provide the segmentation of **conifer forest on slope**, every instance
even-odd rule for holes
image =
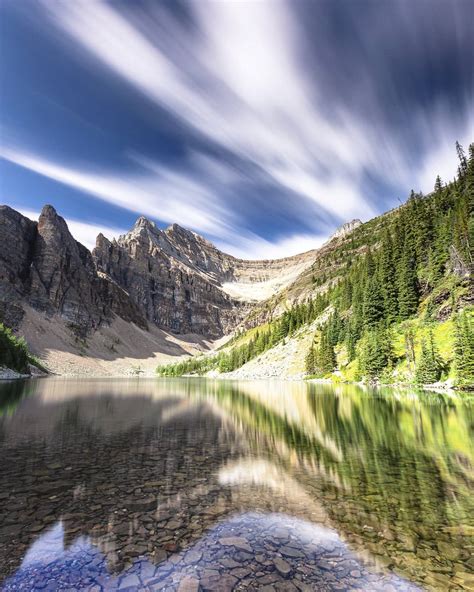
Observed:
[[[311,331],[314,335],[305,357],[305,372],[308,377],[353,381],[432,384],[441,382],[460,388],[474,388],[474,299],[472,279],[474,235],[474,144],[470,145],[468,155],[456,144],[459,161],[457,177],[446,184],[437,176],[433,192],[427,196],[412,192],[405,204],[357,228],[323,257],[316,260],[308,275],[303,274],[285,296],[291,303],[276,319],[271,312],[277,302],[268,301],[260,315],[255,314],[228,344],[217,353],[192,358],[157,368],[159,375],[205,374],[210,371],[224,373],[233,371],[264,352],[304,331]],[[299,300],[297,295],[305,283],[311,282],[310,296]]]

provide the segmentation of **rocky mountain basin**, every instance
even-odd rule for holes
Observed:
[[[0,208],[0,321],[25,336],[33,351],[63,374],[68,364],[78,369],[77,357],[151,359],[150,365],[156,365],[156,354],[175,355],[208,349],[210,343],[232,333],[245,319],[256,304],[282,291],[313,263],[317,250],[282,259],[245,261],[224,253],[203,237],[176,224],[163,230],[141,215],[130,232],[111,241],[100,233],[92,252],[74,239],[64,220],[51,205],[45,205],[37,223],[4,204]],[[50,355],[53,349],[75,357],[73,362]],[[136,341],[147,342],[147,351],[138,353]],[[171,345],[180,342],[182,347]]]

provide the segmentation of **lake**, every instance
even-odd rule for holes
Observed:
[[[346,590],[400,591],[474,589],[474,400],[473,396],[287,382],[231,382],[200,379],[47,379],[0,384],[0,586],[2,590],[177,590],[181,592],[247,590],[279,591]]]

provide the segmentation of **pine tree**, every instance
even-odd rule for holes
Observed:
[[[410,239],[406,239],[405,246],[397,271],[398,275],[397,279],[398,297],[398,312],[400,321],[406,319],[416,313],[418,305],[418,283],[416,271],[416,265],[413,248]]]
[[[351,322],[347,327],[346,338],[346,345],[348,361],[350,362],[354,360],[356,356],[356,345],[357,341],[353,326]]]
[[[326,374],[332,372],[336,365],[336,358],[334,348],[331,342],[327,324],[322,328],[319,347],[316,353],[315,362],[316,369],[322,374]]]
[[[458,141],[456,141],[456,149],[459,161],[460,161],[459,168],[460,177],[463,178],[465,175],[467,171],[467,161],[463,147],[460,145]]]
[[[456,385],[465,388],[474,388],[474,324],[471,318],[470,319],[465,311],[456,317],[455,330],[454,362],[456,374]]]
[[[440,356],[435,344],[432,331],[430,330],[428,337],[428,339],[422,339],[421,351],[419,359],[416,365],[416,381],[421,384],[431,384],[437,382],[441,376],[442,366]]]
[[[379,273],[381,288],[383,296],[385,318],[389,324],[394,322],[398,316],[398,297],[395,279],[394,248],[390,230],[385,230],[381,248],[380,257]]]
[[[316,358],[316,354],[315,349],[313,344],[312,344],[308,351],[308,352],[305,359],[305,368],[307,373],[311,375],[316,373],[316,369],[316,364],[315,366]]]
[[[365,334],[360,347],[360,370],[363,375],[372,380],[381,376],[384,371],[391,364],[393,357],[391,346],[391,336],[380,324],[378,327],[369,331]]]
[[[433,285],[437,283],[445,273],[447,262],[449,258],[449,248],[451,240],[453,222],[450,214],[447,215],[439,216],[436,222],[436,234],[430,254],[430,259],[429,263],[430,267],[430,280]]]
[[[364,297],[363,308],[364,326],[368,328],[373,327],[384,317],[384,300],[380,285],[380,280],[375,274],[370,278],[368,280],[365,288]]]

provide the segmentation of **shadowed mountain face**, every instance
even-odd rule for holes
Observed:
[[[472,423],[472,402],[461,397],[410,396],[392,392],[372,392],[353,387],[338,388],[273,382],[244,383],[198,380],[81,380],[49,379],[1,387],[0,447],[2,455],[0,523],[0,573],[7,589],[32,589],[38,582],[59,581],[70,588],[109,584],[112,589],[125,581],[153,583],[159,589],[175,590],[184,577],[199,579],[203,590],[250,589],[266,585],[295,585],[297,589],[411,590],[416,588],[390,574],[393,569],[426,588],[468,590],[472,584],[473,504],[471,493],[474,455],[468,434]]]
[[[114,314],[143,328],[147,326],[146,320],[136,305],[120,287],[98,274],[90,252],[72,237],[65,222],[51,206],[45,206],[37,223],[31,221],[7,206],[0,206],[0,308],[4,322],[13,327],[18,326],[23,316],[23,305],[28,304],[50,316],[57,314],[76,334],[83,335],[99,327],[102,323],[110,321]]]
[[[213,339],[230,332],[248,313],[252,304],[273,294],[287,285],[314,261],[315,251],[285,259],[270,261],[243,261],[221,252],[204,238],[175,224],[163,231],[144,217],[139,218],[131,231],[113,243],[100,234],[92,254],[72,237],[65,222],[50,205],[44,207],[38,223],[33,222],[7,206],[0,206],[0,318],[9,326],[17,327],[21,323],[24,303],[49,315],[58,315],[77,335],[84,336],[117,316],[144,329],[150,324],[178,334],[197,334]]]

